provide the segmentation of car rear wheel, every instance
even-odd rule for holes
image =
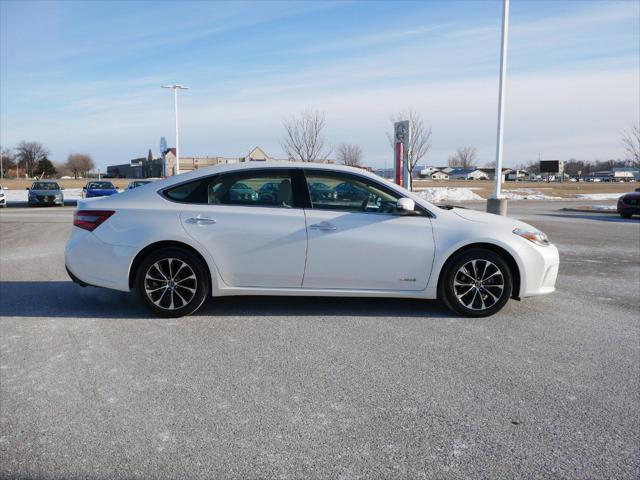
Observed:
[[[141,262],[137,272],[135,284],[139,295],[145,306],[155,314],[161,317],[173,318],[188,315],[196,311],[205,301],[209,287],[209,281],[207,272],[200,258],[185,249],[171,247],[161,249],[151,253]]]
[[[441,297],[454,312],[467,317],[484,317],[492,315],[501,310],[508,301],[512,293],[512,275],[508,265],[499,255],[492,251],[483,249],[474,249],[458,254],[446,267],[441,288]]]

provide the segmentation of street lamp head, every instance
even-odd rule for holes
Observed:
[[[189,89],[189,87],[186,87],[182,85],[175,84],[173,85],[161,85],[161,88],[174,89]]]

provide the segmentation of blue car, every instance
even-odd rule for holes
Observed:
[[[119,193],[117,189],[111,182],[107,181],[90,181],[83,189],[83,198],[92,198],[97,197],[110,196]]]

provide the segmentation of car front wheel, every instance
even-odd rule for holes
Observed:
[[[196,311],[205,301],[209,288],[209,281],[207,272],[200,258],[185,249],[169,247],[158,250],[145,257],[138,269],[135,282],[138,293],[145,306],[155,314],[161,317],[173,318],[188,315]]]
[[[483,249],[473,249],[457,255],[448,265],[445,270],[441,289],[441,297],[452,310],[461,315],[469,317],[483,317],[493,315],[503,308],[511,296],[512,292],[512,275],[508,265],[499,255],[492,251]]]

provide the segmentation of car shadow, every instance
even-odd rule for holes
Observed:
[[[0,281],[0,317],[54,318],[113,319],[155,319],[140,302],[136,294],[92,287],[83,288],[70,281]],[[345,317],[356,316],[379,317],[446,318],[456,317],[439,301],[413,299],[333,297],[235,296],[209,299],[193,316],[234,316],[239,317],[274,316],[294,316],[301,317],[320,316]]]
[[[541,216],[545,216],[565,218],[571,218],[592,220],[605,222],[620,223],[637,223],[640,221],[640,217],[635,216],[630,219],[626,219],[616,214],[611,214],[594,212],[592,213],[542,213]]]

